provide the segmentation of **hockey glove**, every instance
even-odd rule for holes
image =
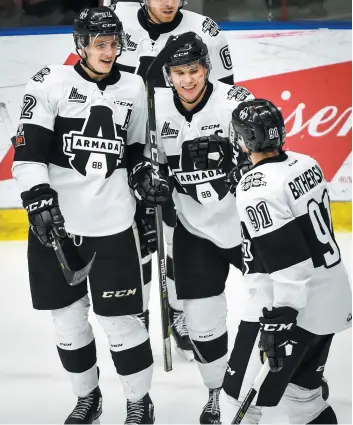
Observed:
[[[195,169],[200,170],[211,170],[224,168],[224,165],[231,160],[232,154],[232,146],[228,138],[224,138],[215,134],[212,135],[196,138],[185,143],[189,152],[189,154],[193,161]]]
[[[145,206],[141,204],[137,204],[135,219],[136,224],[139,235],[141,254],[142,258],[154,253],[157,249],[157,239],[156,228],[155,213],[154,208]]]
[[[247,157],[243,162],[239,162],[237,166],[233,168],[231,172],[227,175],[226,182],[229,187],[229,190],[231,194],[236,195],[236,189],[243,175],[245,174],[252,169],[253,166],[251,162]]]
[[[263,317],[260,317],[260,342],[259,340],[260,356],[263,363],[265,359],[264,353],[269,360],[270,368],[272,372],[279,372],[283,367],[284,357],[291,355],[293,346],[296,342],[292,340],[291,341],[293,329],[295,328],[298,311],[290,307],[273,307],[271,311],[266,308],[263,309]]]
[[[64,239],[67,235],[64,225],[65,221],[61,213],[58,203],[58,196],[56,191],[51,188],[48,184],[43,184],[35,187],[30,190],[21,193],[21,197],[23,202],[23,206],[27,211],[30,225],[33,232],[42,244],[48,247],[52,246],[50,242],[48,234],[51,229],[59,239]]]
[[[136,165],[133,169],[129,176],[129,184],[131,188],[134,192],[135,197],[140,201],[144,202],[152,206],[161,205],[167,201],[169,194],[168,180],[159,172],[160,181],[160,185],[157,189],[154,185],[152,181],[152,167],[150,163],[146,161],[143,161]]]

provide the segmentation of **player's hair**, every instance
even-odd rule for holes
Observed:
[[[265,99],[256,99],[242,102],[241,102],[233,112],[230,127],[230,138],[237,142],[242,147],[246,147],[249,152],[269,152],[278,150],[281,151],[284,143],[286,134],[284,120],[281,111],[272,103]]]

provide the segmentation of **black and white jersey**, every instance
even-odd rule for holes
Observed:
[[[249,321],[258,321],[263,307],[272,307],[289,306],[299,311],[298,325],[312,333],[321,335],[338,332],[350,326],[351,322],[351,292],[347,273],[341,259],[341,254],[334,235],[330,211],[329,194],[322,170],[316,161],[307,155],[291,152],[287,152],[274,157],[262,160],[249,172],[243,176],[237,188],[237,206],[242,228],[243,246],[243,274],[251,295],[243,319]]]
[[[60,207],[64,217],[67,231],[75,234],[89,236],[102,236],[118,233],[130,227],[133,222],[135,210],[135,200],[128,185],[127,172],[129,158],[127,154],[128,146],[139,144],[143,152],[145,141],[146,115],[146,98],[143,81],[139,76],[119,71],[115,66],[107,79],[97,83],[90,79],[79,64],[73,66],[52,66],[43,69],[34,76],[27,85],[16,140],[13,174],[20,184],[22,191],[28,190],[39,184],[48,183],[58,192]]]
[[[126,47],[118,61],[119,65],[122,70],[137,74],[145,78],[147,70],[153,60],[162,49],[171,35],[176,35],[191,31],[199,35],[208,47],[212,66],[211,78],[215,80],[219,80],[228,84],[234,83],[232,62],[228,44],[224,35],[217,24],[212,19],[193,12],[184,10],[179,12],[172,23],[155,25],[151,25],[147,21],[145,13],[138,3],[128,2],[119,2],[112,6],[119,19],[122,21],[126,38]],[[166,83],[161,69],[160,75],[156,79],[156,87],[166,87]]]
[[[195,169],[194,164],[187,149],[187,142],[196,138],[210,135],[215,133],[227,138],[232,112],[241,101],[253,98],[252,94],[243,87],[238,87],[216,82],[215,84],[209,83],[203,99],[193,111],[186,112],[178,98],[174,96],[172,90],[160,90],[155,97],[157,128],[157,140],[161,162],[167,162],[174,178],[175,188],[173,192],[173,197],[178,217],[186,229],[191,233],[211,241],[221,248],[231,248],[240,244],[240,230],[239,221],[236,211],[236,202],[234,196],[229,193],[229,189],[225,182],[226,172],[222,169],[200,171]]]

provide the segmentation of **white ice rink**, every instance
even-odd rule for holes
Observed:
[[[26,261],[26,242],[0,242],[0,423],[14,424],[23,423],[31,424],[62,423],[75,405],[76,399],[71,392],[69,381],[60,363],[53,336],[50,313],[34,311],[31,304]],[[202,383],[195,363],[188,363],[173,350],[173,372],[164,373],[162,356],[158,286],[154,278],[150,304],[151,316],[151,338],[155,365],[151,396],[155,405],[156,423],[175,424],[197,423],[200,412],[207,399],[208,394]],[[330,401],[337,414],[339,423],[352,424],[352,367],[351,330],[337,335],[334,339],[325,374],[330,384]],[[102,424],[124,423],[126,411],[125,399],[110,356],[109,347],[104,334],[91,314],[91,321],[95,331],[99,363],[101,371],[100,387],[103,394],[103,414],[100,419]],[[228,307],[228,323],[230,334],[230,348],[232,347],[245,295],[240,273],[232,268],[227,285]],[[352,250],[351,234],[337,234],[345,263],[351,275]],[[287,419],[280,407],[265,410],[262,423],[287,423]]]

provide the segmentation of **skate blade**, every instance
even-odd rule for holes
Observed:
[[[178,353],[185,359],[190,362],[193,362],[195,360],[193,351],[191,350],[184,350],[177,346],[175,348]]]
[[[100,423],[100,417],[99,417],[93,421],[93,424],[98,424],[99,425]]]

